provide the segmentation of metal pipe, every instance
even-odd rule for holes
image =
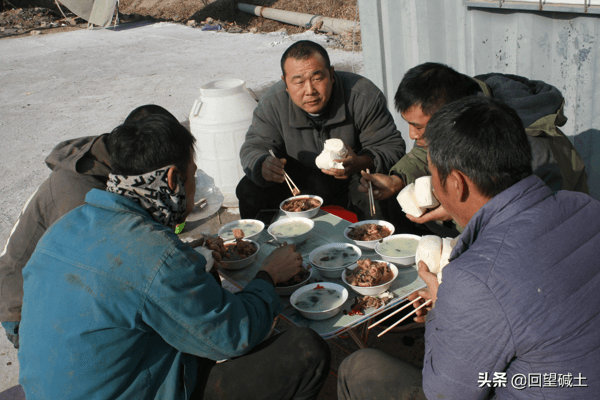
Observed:
[[[359,24],[349,20],[324,17],[320,15],[315,15],[275,9],[266,7],[250,5],[243,3],[238,3],[238,8],[243,12],[289,24],[303,27],[309,29],[313,27],[318,30],[323,32],[337,34],[342,34],[353,31],[353,29],[359,29]]]

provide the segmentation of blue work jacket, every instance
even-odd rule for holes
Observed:
[[[21,328],[20,381],[28,399],[188,399],[195,386],[199,357],[217,360],[242,355],[261,341],[269,331],[273,318],[281,311],[281,302],[274,288],[264,280],[255,279],[241,292],[233,294],[221,288],[212,276],[205,271],[206,260],[167,228],[159,224],[138,204],[120,195],[93,189],[87,195],[86,204],[71,211],[54,224],[42,238],[24,270],[24,298]]]

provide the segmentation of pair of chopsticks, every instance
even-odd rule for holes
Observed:
[[[291,191],[293,196],[296,196],[300,194],[300,190],[299,189],[291,179],[288,174],[284,171],[284,177]],[[277,158],[274,153],[270,148],[269,152],[273,157]]]
[[[377,337],[380,337],[399,324],[415,313],[420,309],[431,303],[431,300],[428,300],[420,306],[392,325],[379,334]],[[384,318],[378,321],[374,324],[368,327],[368,330],[372,328],[401,311],[405,309],[419,300],[423,298],[420,296],[414,300],[410,302],[405,305]]]
[[[369,200],[369,204],[371,216],[374,216],[376,212],[375,207],[373,192],[372,184],[370,180],[369,182],[369,190],[368,194]],[[366,169],[366,173],[369,174],[371,174],[370,173],[369,169]]]

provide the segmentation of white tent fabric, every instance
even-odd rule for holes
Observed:
[[[81,18],[88,21],[89,26],[94,25],[104,27],[108,27],[111,23],[118,0],[60,0],[60,3],[64,4],[71,11]]]

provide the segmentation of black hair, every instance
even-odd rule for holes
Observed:
[[[396,109],[400,112],[404,112],[413,106],[420,106],[424,114],[430,116],[434,114],[439,108],[446,104],[459,99],[476,94],[482,91],[478,83],[473,79],[456,71],[450,67],[439,63],[427,62],[414,67],[408,70],[400,83],[394,98]]]
[[[176,119],[169,111],[162,107],[157,105],[152,104],[149,104],[138,107],[129,114],[125,120],[124,124],[132,123],[136,123],[140,120],[150,115],[163,115]]]
[[[460,171],[470,178],[484,196],[490,198],[500,193],[524,178],[532,174],[532,158],[531,147],[521,120],[513,109],[502,102],[481,96],[472,96],[448,104],[439,109],[431,118],[427,125],[423,136],[427,143],[430,162],[437,170],[440,181],[444,187],[448,175],[454,170]]]
[[[179,169],[181,178],[185,180],[188,163],[190,162],[190,157],[194,157],[194,151],[195,137],[172,116],[160,115],[149,115],[139,120],[135,123],[124,123],[113,130],[109,136],[108,143],[110,154],[110,161],[113,174],[124,175],[141,175],[169,165],[174,165]]]
[[[303,40],[295,43],[286,50],[282,56],[281,61],[281,66],[282,74],[285,78],[285,73],[284,64],[289,57],[297,60],[305,60],[317,53],[322,57],[325,68],[330,72],[330,60],[327,52],[320,44],[307,40]]]

